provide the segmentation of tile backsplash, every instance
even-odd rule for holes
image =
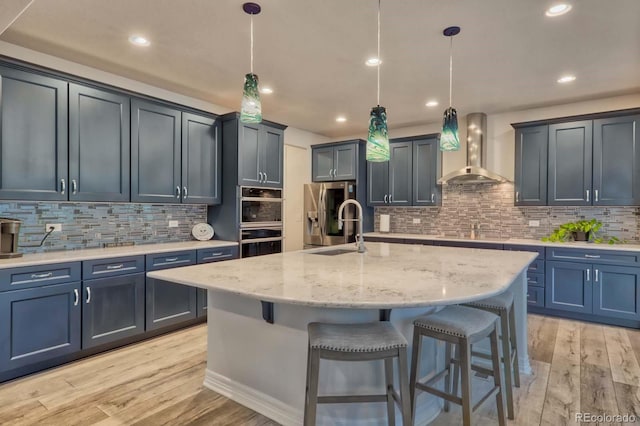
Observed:
[[[48,251],[103,247],[104,243],[119,243],[132,242],[136,244],[144,244],[185,241],[193,239],[190,232],[194,224],[207,221],[207,205],[175,204],[111,203],[48,202],[6,201],[0,203],[0,216],[22,220],[19,243],[19,250],[24,253],[34,253]],[[42,247],[36,248],[26,246],[39,244],[45,233],[45,224],[62,223],[62,232],[54,232],[47,239]],[[168,228],[169,220],[177,220],[180,225],[175,228]]]
[[[375,230],[379,230],[379,222],[380,214],[390,214],[390,232],[446,236],[451,237],[469,237],[471,224],[480,225],[479,238],[526,238],[539,239],[549,234],[562,223],[584,219],[596,218],[604,223],[599,235],[614,236],[629,242],[640,243],[640,208],[636,207],[518,207],[513,205],[513,183],[496,184],[490,183],[465,185],[443,185],[443,201],[441,207],[375,207]],[[531,220],[540,222],[538,227],[528,226]],[[420,223],[414,224],[414,219],[420,219]]]

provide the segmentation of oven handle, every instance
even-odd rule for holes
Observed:
[[[245,201],[250,201],[269,202],[283,202],[283,198],[279,198],[255,197],[242,197],[240,202]]]
[[[282,222],[241,222],[240,227],[242,229],[259,229],[282,230],[283,228]]]
[[[247,244],[265,242],[279,241],[284,240],[282,236],[279,237],[272,237],[262,238],[252,239],[242,240],[241,239],[240,244]]]

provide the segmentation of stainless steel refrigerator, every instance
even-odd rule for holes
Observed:
[[[304,206],[305,218],[304,241],[305,248],[316,246],[323,246],[343,244],[355,241],[357,226],[353,221],[345,221],[341,230],[338,224],[338,208],[347,199],[356,199],[356,186],[355,181],[342,181],[340,182],[333,182],[306,184],[304,190]],[[343,218],[350,220],[357,216],[355,206],[350,205],[345,208]]]

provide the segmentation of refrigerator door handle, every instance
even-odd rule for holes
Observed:
[[[319,218],[320,230],[322,244],[324,244],[325,233],[326,225],[326,214],[325,197],[325,193],[326,189],[324,185],[321,185],[320,192],[318,208],[318,214]]]

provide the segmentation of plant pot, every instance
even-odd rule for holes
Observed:
[[[572,234],[574,241],[585,241],[583,242],[589,241],[590,233],[591,232],[576,231],[572,231]]]

